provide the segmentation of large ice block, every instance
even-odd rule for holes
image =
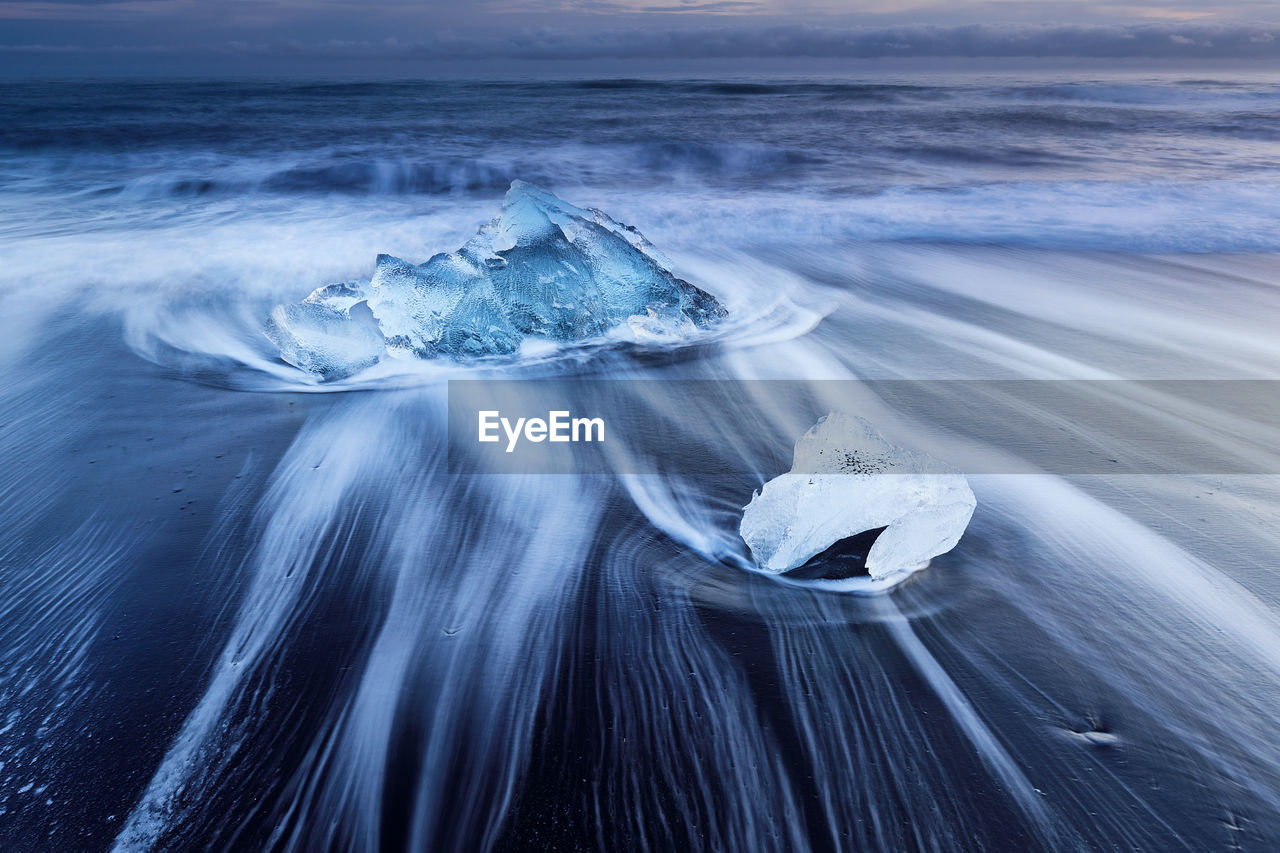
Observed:
[[[725,309],[709,294],[672,275],[663,258],[640,233],[597,210],[583,210],[523,181],[514,181],[505,197],[501,212],[458,251],[435,255],[420,266],[388,255],[379,255],[372,280],[323,287],[298,306],[280,306],[273,313],[266,332],[286,361],[328,379],[352,374],[386,355],[411,358],[502,356],[518,352],[525,337],[572,343],[620,334],[645,342],[668,342],[697,333],[725,314]],[[372,356],[363,318],[351,315],[357,306],[367,306],[379,338]]]
[[[901,448],[885,440],[869,422],[855,416],[833,411],[818,421],[795,445],[792,470],[769,481],[745,508],[739,530],[760,569],[776,574],[796,569],[837,542],[864,532],[884,528],[867,554],[866,569],[873,579],[881,579],[914,569],[955,546],[968,525],[977,502],[963,474],[925,454]]]

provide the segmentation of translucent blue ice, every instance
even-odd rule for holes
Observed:
[[[381,331],[361,293],[351,284],[328,285],[316,291],[300,304],[277,306],[270,314],[265,329],[266,334],[276,345],[285,361],[328,380],[344,377],[375,364],[383,354],[385,346]]]
[[[285,361],[327,379],[341,378],[368,367],[386,355],[407,358],[502,356],[516,353],[526,336],[566,343],[616,336],[641,341],[667,341],[688,337],[723,316],[726,310],[709,294],[672,275],[664,259],[640,233],[597,210],[582,210],[533,185],[515,180],[506,195],[501,212],[458,251],[435,255],[419,266],[389,255],[379,255],[372,280],[322,287],[298,305],[276,307],[265,330]]]

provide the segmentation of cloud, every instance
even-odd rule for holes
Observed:
[[[373,58],[384,60],[543,60],[646,59],[752,59],[773,58],[866,59],[884,57],[1020,57],[1188,59],[1192,58],[1280,58],[1280,42],[1274,35],[1280,25],[1263,23],[1214,23],[1189,21],[1123,25],[1089,24],[975,24],[951,26],[915,25],[837,28],[808,25],[750,26],[706,26],[588,30],[542,28],[487,35],[436,32],[417,38],[410,32],[399,33],[395,39],[235,42],[201,45],[168,45],[175,50],[221,54],[282,52],[294,56]],[[68,50],[128,52],[129,47],[55,46],[44,45],[0,45],[0,51],[51,52]]]
[[[698,58],[873,58],[891,56],[938,57],[986,57],[1181,58],[1185,57],[1280,58],[1280,46],[1272,36],[1276,24],[1247,24],[1164,22],[1138,25],[1090,25],[976,24],[947,27],[916,25],[876,28],[832,28],[802,25],[767,27],[704,27],[673,29],[620,29],[589,32],[551,29],[530,30],[492,38],[429,39],[399,46],[401,50],[425,57],[454,58],[594,59],[603,58],[693,59]]]
[[[0,0],[0,8],[16,6],[22,6],[47,7],[53,9],[63,6],[93,6],[120,5],[126,2],[135,2],[135,0]],[[169,0],[136,0],[140,2],[166,2]]]

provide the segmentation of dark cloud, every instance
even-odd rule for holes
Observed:
[[[696,13],[719,12],[750,12],[761,8],[761,3],[735,0],[723,0],[719,2],[690,2],[686,0],[679,6],[650,6],[640,7],[637,11],[649,13]]]
[[[7,7],[29,7],[34,5],[45,6],[102,6],[112,4],[119,4],[123,0],[0,0],[0,8]],[[167,0],[148,0],[148,2],[167,2]]]
[[[1152,58],[1211,57],[1215,58],[1280,57],[1280,24],[1157,23],[1137,25],[1092,25],[976,24],[946,27],[923,25],[838,29],[804,25],[761,28],[731,27],[706,27],[672,30],[613,30],[590,32],[535,30],[492,39],[433,40],[402,48],[426,55],[519,57],[531,59],[589,59],[609,57],[660,58],[739,58],[774,57],[807,58],[946,57],[1043,57]]]
[[[29,44],[0,46],[0,55],[55,53],[149,54],[282,56],[317,59],[363,59],[397,68],[416,61],[491,60],[516,61],[655,60],[849,59],[974,57],[979,58],[1027,57],[1105,59],[1280,59],[1280,24],[1250,23],[1163,22],[1131,25],[1083,24],[977,24],[950,26],[910,25],[871,28],[794,25],[763,27],[737,26],[707,26],[589,30],[534,29],[488,35],[472,35],[442,32],[420,37],[407,33],[393,39],[371,38],[344,40],[240,40],[201,45],[171,43],[164,45],[114,46]]]

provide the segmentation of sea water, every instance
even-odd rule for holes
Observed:
[[[792,445],[814,422],[822,391],[739,393],[753,380],[1270,380],[1280,375],[1280,79],[1256,74],[914,75],[732,80],[15,82],[0,91],[0,831],[4,849],[716,849],[1273,849],[1280,846],[1280,582],[1280,481],[1260,462],[1274,455],[1276,424],[1246,422],[1122,382],[1120,400],[1245,461],[1230,470],[1179,466],[1164,446],[1041,416],[1037,423],[1100,453],[1137,455],[1162,473],[968,473],[979,506],[960,544],[889,593],[858,597],[748,572],[737,524],[754,490],[785,471]],[[261,330],[274,305],[296,303],[321,285],[370,278],[378,252],[418,261],[463,244],[519,178],[640,229],[684,278],[728,307],[725,332],[709,345],[519,353],[497,365],[420,364],[324,383],[282,361]],[[724,458],[723,475],[655,476],[620,459],[613,475],[480,474],[446,453],[449,378],[538,378],[726,382],[718,420],[693,420],[699,399],[635,398],[667,426],[629,451],[674,459]],[[959,384],[926,418],[868,397],[856,414],[920,439],[948,432],[948,413],[974,404]],[[1009,427],[965,438],[983,453],[1013,455],[1035,438]]]

